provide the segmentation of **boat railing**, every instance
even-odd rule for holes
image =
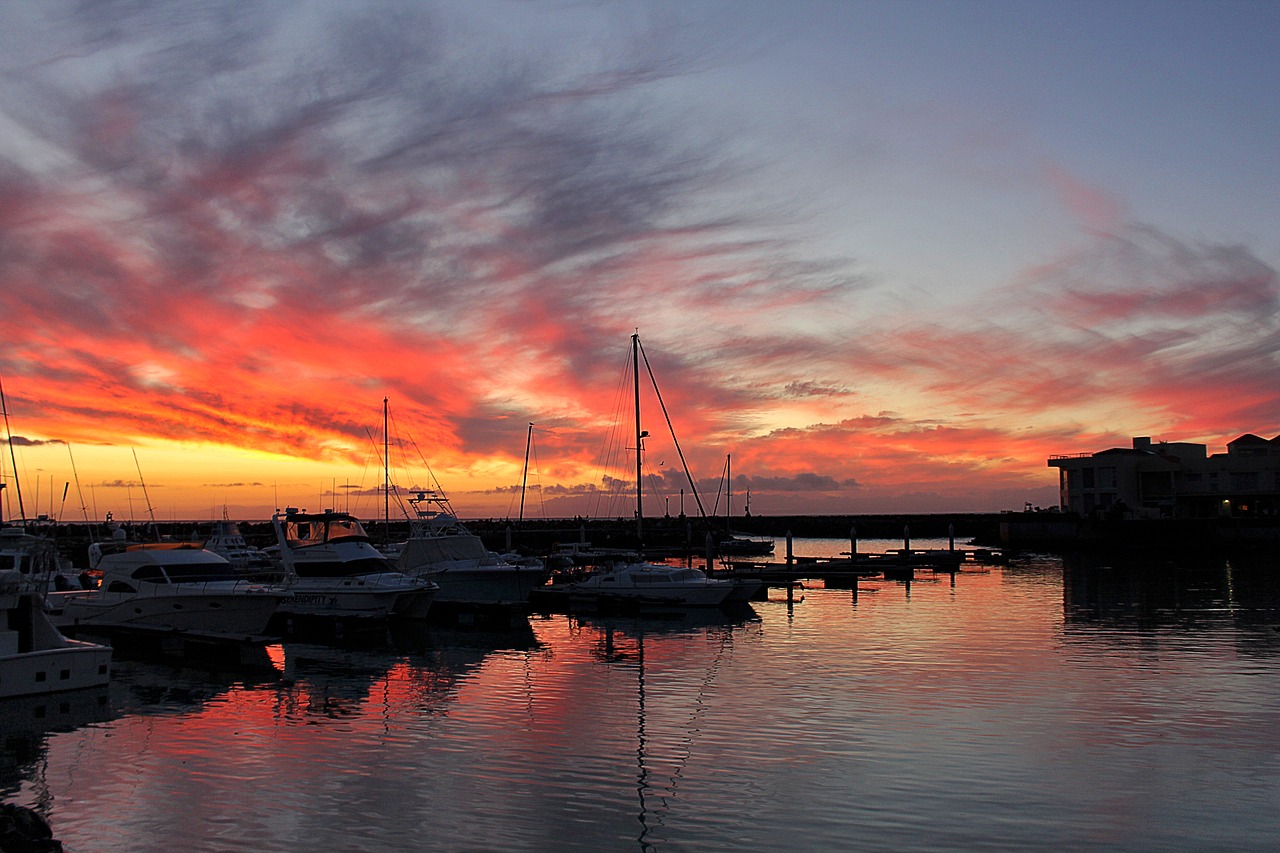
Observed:
[[[226,594],[264,594],[274,592],[283,593],[288,591],[288,584],[253,580],[241,578],[230,578],[199,580],[184,580],[177,582],[148,579],[144,580],[107,578],[103,581],[107,586],[90,589],[74,589],[60,593],[65,597],[88,598],[105,593],[109,595],[120,594],[154,598],[163,597],[175,598],[190,595],[221,593]]]

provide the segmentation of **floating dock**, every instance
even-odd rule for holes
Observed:
[[[712,575],[760,579],[766,586],[786,586],[801,580],[821,580],[828,586],[839,587],[850,586],[862,579],[881,577],[890,580],[912,580],[917,570],[952,574],[970,568],[1006,563],[1003,553],[986,549],[918,549],[904,548],[877,554],[856,554],[839,557],[817,557],[791,556],[789,560],[765,562],[738,560],[727,562],[727,568],[713,569]]]

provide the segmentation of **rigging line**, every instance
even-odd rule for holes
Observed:
[[[147,508],[148,513],[153,529],[153,534],[158,534],[154,512],[141,470],[136,452],[136,448],[131,448],[139,476],[140,482]]]
[[[396,436],[395,445],[398,450],[403,450],[403,441],[400,437],[402,434],[393,411],[388,408],[388,413],[392,429],[390,433]],[[408,507],[399,490],[398,486],[392,484],[391,489],[395,497],[398,508],[407,521],[411,518]],[[409,471],[407,463],[404,463],[399,475],[408,478]],[[412,437],[405,434],[412,444]]]
[[[718,512],[718,506],[721,495],[724,491],[724,482],[726,477],[728,462],[727,456],[725,465],[722,469],[719,482],[717,487],[716,500],[713,508],[712,515],[713,519]]]
[[[25,511],[23,504],[21,488],[14,448],[13,437],[10,426],[6,400],[3,389],[3,381],[0,377],[0,409],[3,413],[5,427],[12,465],[14,483],[17,494],[19,509],[19,514],[24,524],[26,520]]]
[[[427,471],[429,477],[428,486],[434,490],[439,496],[441,505],[453,516],[457,515],[443,487],[417,443],[411,434],[407,434],[408,441],[417,453]]]
[[[404,503],[401,499],[398,487],[392,486],[388,483],[384,481],[380,489],[386,491],[387,501],[394,490],[397,500],[397,506],[407,520],[409,515]],[[370,428],[366,425],[365,429],[374,450],[379,466],[386,470],[388,466],[388,462],[384,459],[375,436]]]
[[[85,523],[89,524],[88,508],[84,501],[80,482],[78,476],[70,443],[68,441],[67,448],[73,473],[73,479],[77,486],[77,493]]]
[[[692,492],[699,509],[700,516],[705,518],[706,514],[693,477],[689,470],[688,465],[675,433],[668,411],[657,384],[656,378],[642,346],[637,336],[637,342],[641,354],[644,358],[645,365],[651,380],[653,387],[679,456]]]
[[[540,475],[540,465],[538,459],[536,442],[533,442],[531,447],[533,456],[535,472],[536,485],[538,493],[541,512],[544,520],[546,517],[545,494],[543,490]]]
[[[612,421],[596,459],[596,464],[602,486],[607,486],[596,491],[589,503],[591,510],[587,515],[596,517],[611,516],[614,501],[618,499],[622,485],[629,482],[629,477],[613,477],[611,473],[624,467],[620,459],[625,460],[625,451],[618,448],[620,444],[625,448],[625,442],[620,439],[626,403],[629,399],[628,387],[631,374],[631,362],[629,348],[623,367],[617,375],[617,383],[611,410]],[[612,484],[606,484],[606,476],[613,480]]]
[[[390,425],[390,435],[396,436],[393,443],[396,450],[403,451],[403,442],[400,437],[402,433],[399,428],[397,420],[393,410],[388,409]],[[402,469],[399,473],[400,476],[407,476],[408,471],[407,464],[402,461],[401,464]],[[386,439],[390,442],[389,435]],[[391,460],[388,459],[388,466]],[[401,456],[403,460],[403,452]]]

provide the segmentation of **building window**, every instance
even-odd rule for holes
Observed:
[[[1112,489],[1116,488],[1116,468],[1100,468],[1098,471],[1098,487],[1101,489]]]
[[[1091,468],[1082,468],[1083,483],[1083,487],[1087,489],[1095,488],[1095,469]]]
[[[1231,474],[1232,489],[1238,491],[1256,491],[1258,488],[1258,472],[1237,472]]]

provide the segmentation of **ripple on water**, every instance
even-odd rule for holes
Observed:
[[[39,762],[27,765],[13,800],[45,804],[59,837],[73,850],[769,849],[1135,849],[1263,848],[1276,839],[1268,816],[1280,790],[1280,702],[1274,583],[1200,573],[1187,588],[1170,590],[1168,576],[1070,568],[1043,556],[1025,564],[911,583],[868,582],[864,591],[810,589],[790,606],[783,598],[755,604],[752,618],[663,620],[536,617],[525,634],[478,643],[474,635],[431,636],[409,650],[285,646],[289,680],[263,681],[122,663],[108,723],[49,735]]]

